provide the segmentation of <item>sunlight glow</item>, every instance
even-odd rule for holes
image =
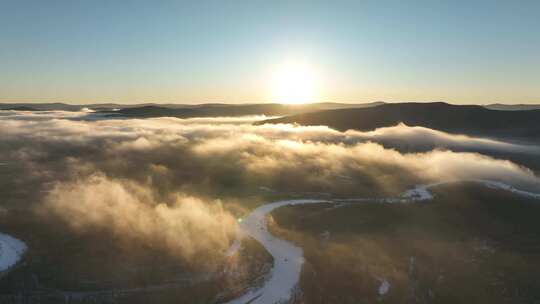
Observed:
[[[317,74],[311,66],[299,63],[287,63],[280,66],[274,71],[272,79],[272,92],[273,98],[276,102],[288,104],[303,104],[317,101]]]

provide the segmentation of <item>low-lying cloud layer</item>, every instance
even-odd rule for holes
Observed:
[[[134,182],[126,181],[112,180],[102,175],[92,175],[87,178],[71,182],[57,184],[47,196],[43,211],[48,215],[56,215],[67,222],[69,226],[81,231],[99,229],[112,232],[121,238],[126,237],[133,241],[138,241],[148,246],[160,247],[174,254],[190,259],[202,252],[223,252],[228,248],[230,240],[236,236],[235,220],[230,213],[225,212],[220,201],[205,202],[198,198],[183,195],[178,193],[170,196],[167,202],[161,202],[157,200],[149,189]]]
[[[120,236],[156,243],[187,259],[207,250],[219,251],[226,248],[236,228],[229,201],[240,202],[261,194],[258,188],[262,186],[283,192],[328,192],[335,196],[394,196],[414,184],[453,179],[485,178],[499,180],[526,187],[538,187],[540,183],[533,171],[504,159],[497,159],[471,151],[493,151],[497,153],[516,153],[536,155],[539,147],[514,144],[493,140],[449,134],[425,128],[400,125],[368,132],[349,131],[341,132],[324,127],[307,127],[288,125],[251,125],[262,117],[185,119],[165,118],[143,119],[106,119],[102,117],[84,118],[96,114],[53,112],[30,114],[19,112],[4,112],[0,117],[0,161],[14,176],[4,188],[22,187],[44,191],[40,210],[53,215],[77,230],[106,229]],[[389,147],[404,148],[425,152],[405,153]]]

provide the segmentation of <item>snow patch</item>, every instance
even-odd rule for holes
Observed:
[[[507,191],[523,196],[536,199],[540,199],[540,193],[535,193],[527,191],[517,189],[514,187],[510,185],[501,182],[489,180],[486,180],[478,179],[477,182],[481,183],[487,187],[494,189],[498,189]]]
[[[261,191],[268,192],[276,192],[276,191],[268,187],[264,186],[260,186],[257,188]]]
[[[382,279],[384,280],[381,280],[381,283],[378,289],[378,293],[381,297],[382,296],[388,293],[390,289],[391,285],[386,279]]]
[[[23,256],[27,249],[27,245],[23,242],[9,235],[0,232],[0,272],[6,271],[15,265]]]

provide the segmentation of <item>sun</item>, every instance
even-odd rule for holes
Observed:
[[[317,101],[317,74],[313,68],[308,65],[299,63],[287,63],[281,65],[275,69],[272,79],[272,94],[275,101],[286,104],[301,104],[313,102]]]

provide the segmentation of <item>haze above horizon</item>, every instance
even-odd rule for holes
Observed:
[[[170,1],[45,1],[5,0],[0,11],[0,67],[0,102],[63,102],[75,104],[104,103],[245,103],[274,102],[287,103],[326,102],[357,103],[379,101],[444,101],[452,103],[494,103],[523,104],[540,103],[540,1],[408,1],[332,1],[208,1],[204,2]]]

